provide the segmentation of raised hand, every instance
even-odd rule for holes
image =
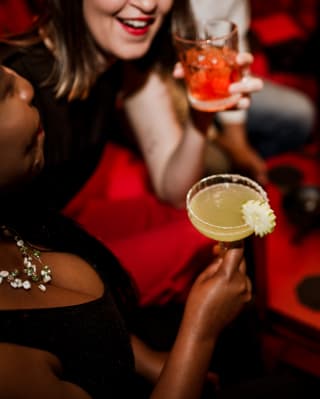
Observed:
[[[219,257],[199,275],[192,288],[187,300],[184,316],[172,350],[159,378],[151,397],[153,399],[163,398],[170,399],[200,399],[203,383],[206,378],[211,357],[218,337],[221,331],[229,322],[233,320],[243,307],[251,298],[251,284],[245,272],[245,264],[243,258],[243,248],[234,248],[228,250],[223,257]]]
[[[231,84],[229,88],[230,93],[233,94],[239,93],[243,95],[238,102],[235,108],[242,109],[247,109],[250,105],[250,94],[259,91],[263,88],[263,83],[262,79],[255,77],[250,75],[250,66],[253,61],[253,57],[251,53],[245,52],[243,53],[239,53],[236,58],[237,63],[242,70],[243,78],[238,82]],[[184,79],[184,72],[182,64],[179,61],[175,66],[173,72],[173,77],[177,79]]]
[[[212,339],[212,336],[217,337],[223,328],[235,318],[242,309],[246,302],[250,301],[251,297],[251,283],[246,274],[246,269],[243,257],[243,248],[234,248],[228,250],[223,257],[219,257],[199,275],[194,284],[189,295],[186,305],[184,323],[190,323],[190,327],[195,335],[202,339]]]

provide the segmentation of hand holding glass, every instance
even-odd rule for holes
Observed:
[[[242,94],[229,94],[229,88],[230,84],[241,80],[241,72],[236,62],[236,56],[238,52],[238,31],[237,27],[233,22],[226,20],[197,20],[193,19],[192,15],[184,14],[184,18],[174,17],[172,26],[173,39],[180,60],[183,65],[188,96],[191,105],[198,110],[210,112],[225,110],[236,105]]]

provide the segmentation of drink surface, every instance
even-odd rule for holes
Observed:
[[[221,241],[231,241],[240,240],[252,234],[253,230],[244,222],[241,209],[243,204],[249,200],[259,200],[264,199],[254,189],[240,184],[232,183],[220,183],[205,188],[197,193],[191,200],[189,208],[189,217],[192,223],[201,233],[210,238]]]
[[[189,100],[194,107],[204,111],[215,111],[227,109],[236,104],[240,97],[239,93],[235,95],[230,95],[229,91],[229,85],[234,82],[239,81],[241,76],[239,69],[235,62],[236,52],[226,47],[220,48],[209,46],[203,47],[194,47],[187,50],[184,54],[180,54],[185,72],[185,78],[187,83]]]

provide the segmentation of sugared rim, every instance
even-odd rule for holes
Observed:
[[[204,188],[211,186],[205,186],[205,183],[210,180],[219,179],[230,179],[224,182],[222,180],[220,184],[227,183],[237,183],[236,180],[240,179],[248,183],[248,187],[254,190],[263,197],[263,201],[269,202],[268,197],[266,192],[258,183],[251,179],[247,177],[243,176],[239,174],[214,174],[216,175],[211,175],[201,179],[192,186],[189,190],[186,197],[186,209],[192,216],[195,219],[206,226],[211,227],[215,227],[223,231],[230,230],[235,228],[239,229],[249,227],[247,223],[240,225],[229,227],[225,227],[212,224],[205,221],[198,217],[193,211],[190,205],[191,204],[191,200],[193,196],[193,191],[201,185],[204,185]],[[197,191],[200,192],[201,190]]]

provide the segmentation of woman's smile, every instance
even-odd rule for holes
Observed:
[[[148,17],[139,17],[141,18],[137,18],[127,19],[117,18],[117,19],[124,30],[130,34],[136,36],[142,36],[148,33],[150,26],[154,23],[155,19],[156,18]]]

